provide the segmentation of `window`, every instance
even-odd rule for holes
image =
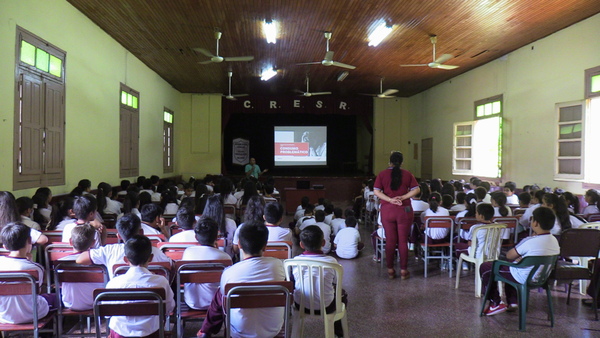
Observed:
[[[473,175],[496,178],[501,176],[502,134],[502,96],[497,96],[475,102],[474,113],[474,121],[463,122],[454,124],[453,169],[453,174],[460,175]]]
[[[60,185],[65,184],[65,96],[65,69],[66,53],[47,42],[17,26],[17,50],[15,98],[14,151],[14,171],[13,180],[14,190],[45,186]]]
[[[139,92],[136,91],[121,83],[120,92],[120,177],[125,177],[138,176],[139,172]]]
[[[173,122],[174,115],[173,111],[169,110],[168,108],[164,108],[163,119],[163,168],[164,173],[173,173]]]

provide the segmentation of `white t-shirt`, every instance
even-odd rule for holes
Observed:
[[[533,204],[528,207],[520,218],[519,220],[519,224],[523,226],[524,229],[528,229],[530,225],[530,220],[533,214],[534,210],[541,206],[541,204],[537,203],[539,204]]]
[[[119,243],[117,244],[112,244],[103,246],[95,249],[91,249],[89,255],[93,264],[105,265],[107,268],[110,279],[114,278],[113,269],[114,264],[125,264],[123,258],[125,254],[124,249],[125,243]],[[165,255],[161,250],[156,247],[152,246],[152,253],[153,255],[152,262],[171,262],[170,258]]]
[[[116,277],[109,281],[106,288],[146,288],[161,287],[165,289],[165,300],[164,302],[167,314],[171,313],[175,306],[174,295],[167,279],[163,276],[153,274],[146,268],[143,267],[131,266],[125,274]],[[159,320],[158,316],[114,316],[110,318],[109,325],[110,329],[122,336],[133,337],[147,336],[159,330]]]
[[[289,228],[283,228],[279,226],[267,226],[269,233],[268,241],[270,242],[279,241],[292,241],[292,233]]]
[[[197,240],[195,237],[195,231],[192,229],[188,230],[185,230],[180,232],[173,235],[169,238],[169,242],[174,243],[186,243],[197,242]]]
[[[284,309],[280,307],[278,308],[238,309],[231,309],[231,334],[235,337],[273,337],[278,334],[283,324]],[[224,271],[221,279],[220,286],[221,292],[225,297],[225,285],[229,283],[259,282],[270,281],[285,281],[285,275],[282,260],[272,257],[252,257],[239,262]]]
[[[324,222],[327,224],[331,225],[331,221],[332,221],[334,215],[332,214],[334,213],[327,215],[326,214]]]
[[[345,219],[341,218],[335,218],[331,221],[332,233],[335,235],[342,229],[346,227],[345,223]]]
[[[179,205],[176,203],[169,203],[165,206],[165,211],[164,209],[163,214],[168,215],[173,215],[177,214],[178,208],[179,210]]]
[[[70,223],[73,223],[77,220],[75,219],[69,218],[67,217],[57,224],[55,230],[58,231],[64,230],[65,226]]]
[[[106,205],[103,211],[106,214],[111,214],[120,215],[121,213],[121,208],[123,207],[122,203],[119,202],[111,199],[109,197],[105,197],[106,201]]]
[[[15,324],[32,323],[33,319],[33,300],[31,295],[17,295],[13,296],[4,296],[0,297],[0,323],[9,324]],[[2,269],[7,271],[38,270],[38,283],[41,288],[44,278],[44,270],[42,266],[36,263],[30,261],[25,258],[19,258],[4,256],[0,256],[0,265]],[[40,319],[46,316],[49,311],[49,306],[46,300],[42,297],[38,295],[37,300],[38,319]]]
[[[466,210],[466,205],[464,204],[456,204],[450,208],[450,211],[456,211],[460,212]]]
[[[64,306],[73,310],[80,311],[90,310],[93,309],[93,304],[94,300],[93,295],[93,291],[98,288],[105,288],[105,283],[74,283],[66,282],[62,283],[61,296]],[[59,261],[64,262],[74,262],[79,255],[79,252],[71,255],[60,258]]]
[[[298,207],[302,209],[297,209],[294,215],[294,220],[298,221],[298,220],[304,216],[305,210],[306,209],[301,208],[301,206]]]
[[[585,223],[576,217],[572,215],[569,215],[569,219],[571,223],[571,227],[574,228],[578,228]],[[562,229],[561,224],[558,218],[558,216],[555,221],[554,227],[552,228],[551,233],[553,235],[559,235],[562,233]]]
[[[321,299],[321,294],[323,294],[323,298],[326,308],[335,299],[335,288],[334,284],[337,284],[337,280],[335,271],[328,269],[324,269],[324,288],[323,292],[320,292],[319,287],[320,280],[315,277],[313,281],[313,289],[315,290],[314,299],[312,299],[312,304],[313,308],[318,309],[320,308],[319,304]],[[293,268],[292,272],[295,280],[294,297],[294,301],[299,305],[302,294],[304,294],[305,299],[305,308],[310,308],[310,305],[306,303],[310,298],[310,289],[302,290],[301,277],[297,268]],[[308,259],[330,263],[339,263],[334,257],[322,254],[304,253],[293,258],[295,259]],[[310,281],[308,272],[306,270],[303,274],[305,285],[309,285]],[[313,267],[313,276],[318,276],[318,269]]]
[[[161,233],[162,232],[157,229],[156,229],[149,225],[143,222],[141,224],[142,231],[143,229],[143,234],[147,236],[148,235],[160,235]]]
[[[534,236],[527,237],[517,244],[518,245],[514,248],[521,257],[534,256],[547,256],[558,255],[560,252],[560,248],[557,240],[552,234],[543,234]],[[533,267],[525,268],[520,268],[510,267],[510,271],[513,277],[520,283],[524,283]],[[534,280],[537,278],[534,275]]]
[[[597,206],[598,205],[593,204],[592,205],[588,205],[582,212],[584,216],[586,216],[590,214],[593,214],[600,213],[600,211]]]
[[[450,228],[427,228],[426,231],[426,235],[433,239],[444,239],[448,235]],[[441,206],[438,206],[436,213],[430,209],[428,209],[422,213],[423,220],[425,220],[425,217],[438,216],[449,216],[449,211]]]
[[[507,196],[507,204],[516,205],[520,204],[519,203],[518,195],[514,194],[510,196]]]
[[[64,227],[61,240],[62,242],[69,243],[71,238],[71,233],[73,229],[77,226],[81,225],[83,224],[77,224],[75,219],[72,223],[67,223]],[[101,234],[97,231],[95,231],[95,242],[92,246],[92,248],[98,248],[102,246],[101,238]]]
[[[40,231],[41,231],[41,229],[40,225],[36,222],[32,220],[29,217],[21,215],[21,223],[22,223],[30,228]]]
[[[184,298],[187,305],[193,309],[204,310],[208,308],[220,284],[218,283],[186,283],[184,287]],[[226,253],[216,248],[207,246],[194,246],[185,249],[182,258],[183,261],[188,260],[227,260],[231,261],[231,257]]]
[[[342,258],[349,259],[355,258],[358,254],[358,244],[361,240],[359,232],[355,227],[346,227],[338,232],[333,242],[337,245],[336,252],[337,255]]]

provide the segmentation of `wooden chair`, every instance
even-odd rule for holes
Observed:
[[[299,283],[300,287],[296,291],[294,295],[294,302],[299,305],[294,307],[293,320],[293,337],[304,337],[304,321],[306,316],[315,317],[320,317],[324,323],[324,337],[329,338],[335,338],[334,327],[334,322],[341,319],[345,338],[349,337],[349,333],[346,310],[345,304],[342,303],[342,292],[343,269],[340,264],[308,259],[289,259],[284,261],[284,266],[287,280],[292,280],[295,271],[299,278],[294,282]],[[335,294],[336,309],[335,312],[328,314],[326,308],[330,305],[323,301],[320,296],[318,302],[316,295],[321,295],[320,291],[325,289],[325,280],[324,275],[327,270],[334,273],[336,277]]]
[[[207,310],[198,310],[190,308],[184,301],[184,285],[192,283],[196,284],[205,283],[219,283],[223,271],[226,267],[231,266],[232,262],[228,260],[211,260],[207,261],[175,261],[176,277],[176,331],[178,337],[183,337],[184,327],[186,321],[197,320],[201,320],[205,318],[207,314]]]
[[[162,288],[138,288],[136,289],[128,288],[122,289],[98,289],[94,290],[94,307],[93,312],[95,319],[96,338],[101,338],[101,318],[108,316],[159,316],[159,337],[164,338],[165,334],[164,327],[166,313],[164,301],[165,299],[165,290]],[[107,325],[107,331],[109,330]]]
[[[479,270],[480,266],[483,262],[492,261],[498,259],[502,242],[502,238],[501,236],[502,230],[506,228],[506,225],[502,224],[490,224],[475,228],[473,231],[469,254],[461,254],[458,263],[457,267],[461,268],[463,261],[473,263],[475,264],[475,297],[481,297],[481,278]],[[478,241],[478,233],[485,230],[485,237],[484,242],[480,244]],[[457,290],[459,286],[460,274],[457,269],[455,288]],[[477,249],[478,245],[482,245],[481,255],[477,255]]]
[[[430,243],[429,236],[427,236],[427,230],[431,228],[448,228],[450,236],[453,236],[454,230],[454,218],[447,216],[438,217],[439,216],[426,217],[425,222],[425,230],[424,239],[421,244],[422,252],[422,258],[424,261],[424,277],[427,278],[429,260],[434,259],[440,259],[441,264],[448,263],[449,277],[452,278],[453,243],[452,238],[446,242],[438,244]]]
[[[3,284],[0,288],[0,296],[31,296],[34,301],[32,303],[32,311],[33,319],[32,323],[20,324],[0,324],[0,332],[32,331],[34,338],[39,337],[39,333],[41,329],[51,322],[53,323],[52,333],[56,335],[56,322],[54,321],[55,313],[51,312],[43,318],[38,318],[37,300],[38,294],[38,270],[21,270],[19,271],[0,271],[0,284]]]
[[[268,242],[265,250],[262,255],[268,257],[273,257],[281,259],[287,259],[292,258],[292,241],[275,241],[273,242]]]
[[[108,274],[104,265],[80,265],[73,262],[58,263],[54,269],[54,279],[56,282],[56,293],[59,300],[62,300],[62,291],[63,283],[96,283],[105,285],[108,281]],[[87,317],[87,336],[93,335],[89,319],[93,316],[93,308],[81,311],[63,307],[63,302],[58,300],[58,336],[61,337],[63,333],[63,320],[65,316],[79,316],[80,334],[68,333],[71,335],[86,336],[82,322],[83,317]]]
[[[198,242],[181,242],[177,243],[165,242],[161,242],[156,245],[166,256],[175,261],[181,260],[184,252],[188,247],[195,246],[199,246]]]
[[[551,292],[547,281],[549,276],[555,265],[558,255],[553,256],[531,256],[525,257],[518,263],[512,263],[499,260],[494,261],[491,275],[481,309],[480,316],[484,315],[485,306],[488,298],[492,283],[499,282],[503,282],[511,285],[517,290],[519,302],[519,327],[520,331],[525,331],[526,325],[526,315],[529,297],[529,290],[533,288],[542,288],[546,290],[548,306],[548,313],[552,328],[554,325],[554,319]],[[521,284],[507,279],[499,273],[501,266],[506,266],[520,268],[533,267],[525,283]],[[534,279],[537,273],[537,280]]]
[[[231,337],[231,309],[238,308],[248,309],[259,308],[284,307],[284,337],[290,337],[289,332],[289,322],[290,310],[292,303],[292,297],[293,283],[288,281],[271,281],[267,282],[245,283],[230,283],[225,285],[223,307],[225,314],[225,338]]]

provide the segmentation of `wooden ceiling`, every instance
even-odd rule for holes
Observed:
[[[267,0],[67,0],[75,7],[179,91],[186,93],[227,93],[227,70],[233,70],[233,94],[246,93],[257,95],[291,94],[294,89],[305,89],[305,76],[310,75],[310,91],[331,91],[338,95],[355,95],[359,93],[379,93],[379,78],[384,77],[384,89],[394,88],[399,90],[397,96],[408,97],[506,54],[514,50],[600,12],[600,0],[383,0],[379,1],[363,0]],[[325,30],[332,32],[330,50],[335,51],[333,60],[357,66],[343,82],[337,82],[337,76],[346,69],[320,65],[298,66],[300,62],[322,61],[326,50]],[[255,59],[249,62],[226,62],[201,65],[208,58],[192,49],[200,46],[215,54],[216,44],[214,29],[221,29],[220,56],[238,56],[253,55]],[[445,63],[461,66],[454,70],[432,69],[428,67],[400,67],[401,64],[427,63],[432,61],[431,35],[438,35],[437,56],[448,52],[456,57]],[[394,31],[377,47],[369,47],[367,38],[374,23],[385,20],[395,25]],[[277,44],[268,44],[263,36],[261,22],[266,19],[277,20],[280,29]],[[260,81],[261,70],[273,65],[280,73],[268,82]]]

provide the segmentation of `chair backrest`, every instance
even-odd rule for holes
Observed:
[[[600,249],[600,231],[588,228],[570,228],[572,229],[567,229],[561,233],[560,240],[560,257],[591,257],[596,258]]]
[[[336,278],[335,293],[336,313],[342,312],[343,308],[341,300],[342,292],[343,270],[341,264],[308,259],[288,259],[284,261],[284,266],[287,280],[291,280],[295,270],[301,278],[296,279],[300,292],[295,295],[300,294],[300,299],[294,299],[295,303],[299,303],[300,309],[307,309],[310,315],[315,315],[318,310],[322,316],[326,313],[326,307],[330,305],[325,303],[320,294],[318,307],[316,307],[316,295],[320,293],[320,290],[325,290],[325,280],[324,276],[327,269],[335,274]]]
[[[232,204],[224,204],[223,206],[223,210],[226,215],[235,215],[236,211],[236,206]]]
[[[107,229],[114,229],[116,225],[117,217],[117,215],[113,214],[104,214],[102,215],[103,223]]]
[[[48,238],[48,240],[47,244],[51,244],[57,242],[62,242],[62,236],[63,232],[61,231],[56,231],[52,230],[54,231],[45,231],[41,232]]]
[[[147,269],[154,274],[164,276],[167,280],[171,281],[170,276],[171,266],[171,262],[149,262]],[[126,273],[129,269],[130,265],[122,263],[120,264],[113,264],[113,275],[116,276]]]
[[[152,245],[155,246],[156,246],[161,242],[167,242],[167,241],[166,237],[162,234],[153,234],[151,235],[146,235],[150,240]]]
[[[56,265],[54,269],[55,279],[57,285],[64,283],[108,283],[108,273],[106,267],[103,265],[82,265],[71,262],[64,262]]]
[[[429,216],[425,218],[425,230],[427,234],[427,229],[434,228],[448,228],[449,233],[453,236],[454,230],[454,222],[455,216]],[[424,243],[427,245],[432,245],[429,241],[429,236],[425,235],[425,239]],[[435,244],[435,246],[442,246],[447,245],[445,244]],[[451,239],[447,244],[450,245]]]
[[[600,220],[600,213],[596,213],[592,214],[589,214],[586,219],[587,219],[588,222],[599,222]]]
[[[181,242],[177,243],[165,242],[161,242],[157,243],[157,247],[168,257],[175,261],[176,260],[181,260],[184,252],[188,247],[200,245],[196,242]]]
[[[37,292],[38,288],[37,279],[40,277],[37,270],[21,270],[19,271],[0,271],[0,284],[3,284],[0,288],[0,296],[8,296],[31,295],[34,300],[37,298]],[[33,318],[32,325],[34,333],[34,337],[38,337],[38,314],[37,301],[32,301],[32,312]]]
[[[268,257],[273,257],[281,259],[287,259],[292,258],[292,241],[275,241],[273,242],[268,242],[265,250],[262,255]]]
[[[231,260],[196,260],[192,261],[175,261],[175,268],[177,272],[177,285],[179,286],[184,283],[218,283],[225,268],[232,265]]]
[[[527,281],[528,286],[533,287],[537,287],[541,286],[545,284],[553,269],[555,265],[558,255],[552,256],[529,256],[525,257],[518,263],[516,267],[520,268],[529,267],[533,267],[531,271],[528,276]]]
[[[74,254],[74,249],[69,243],[59,242],[54,242],[44,247],[44,263],[47,285],[47,292],[50,293],[52,285],[51,278],[55,265],[59,263],[59,259]]]
[[[528,209],[524,208],[517,208],[513,210],[513,215],[516,216],[522,216],[525,212]]]
[[[112,229],[108,228],[110,229],[106,229],[107,233],[106,242],[106,244],[115,244],[120,242],[120,237],[118,234],[118,233],[117,229]]]
[[[456,218],[456,223],[462,230],[469,231],[472,226],[480,223],[476,218],[472,217],[463,217],[461,218]]]
[[[579,229],[580,228],[593,229],[600,230],[600,222],[589,222],[591,223],[587,223],[580,225]]]
[[[506,224],[490,224],[477,227],[473,230],[471,245],[471,253],[482,262],[497,260],[501,250],[502,238],[502,230],[506,228]],[[485,238],[482,245],[481,257],[477,257],[477,247],[480,245],[478,235],[480,231],[485,231]]]

